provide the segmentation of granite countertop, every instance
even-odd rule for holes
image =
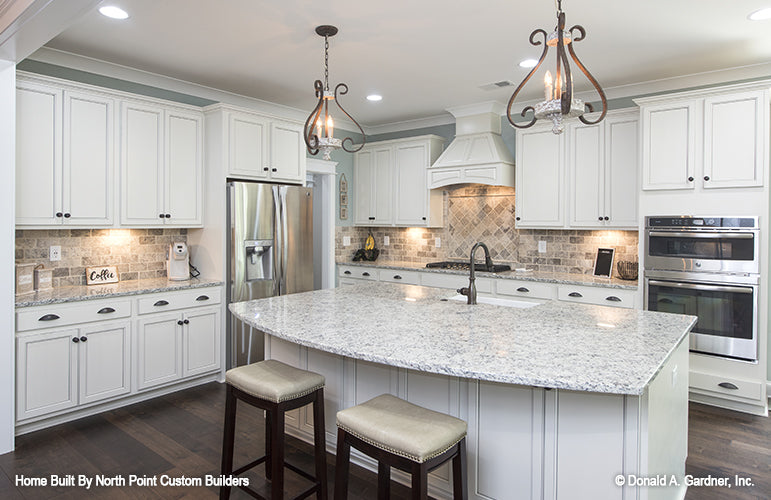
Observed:
[[[612,288],[636,290],[638,286],[637,280],[624,280],[617,278],[604,278],[591,275],[574,273],[561,273],[537,271],[518,272],[513,270],[518,266],[511,264],[512,271],[493,273],[477,271],[475,276],[501,279],[505,279],[564,284],[598,286]],[[432,268],[426,268],[425,264],[402,261],[367,261],[347,262],[338,261],[338,265],[373,267],[388,269],[410,270],[435,273],[468,275],[468,271],[464,271]],[[495,262],[500,264],[505,262]]]
[[[456,295],[453,291],[416,286],[370,282],[363,284],[230,304],[230,309],[237,317],[263,332],[297,344],[343,356],[404,368],[459,377],[523,385],[603,393],[640,395],[696,322],[696,317],[656,312],[549,301],[531,308],[518,308],[481,304],[470,306],[462,302],[441,300]]]
[[[202,279],[193,279],[182,281],[170,281],[165,278],[158,278],[154,279],[132,280],[109,284],[59,287],[16,296],[15,308],[19,308],[60,303],[99,299],[112,297],[181,290],[205,287],[210,287],[223,285],[223,281]]]

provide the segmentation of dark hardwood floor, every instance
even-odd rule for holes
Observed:
[[[15,485],[17,475],[32,478],[75,475],[113,477],[160,478],[164,475],[174,478],[203,478],[207,475],[218,477],[224,409],[224,386],[215,382],[152,400],[18,437],[15,451],[0,457],[0,499],[138,499],[217,498],[218,487],[170,486],[155,485],[146,487],[127,486],[79,488],[64,485],[41,487]],[[689,455],[686,472],[696,477],[749,477],[755,485],[742,488],[690,487],[686,499],[691,500],[730,499],[770,499],[771,493],[771,420],[691,403],[689,429]],[[246,463],[248,450],[263,450],[264,422],[260,413],[247,405],[239,405],[236,434],[236,464]],[[349,482],[349,499],[368,500],[376,498],[376,475],[353,465]],[[286,454],[289,460],[309,471],[313,468],[311,446],[289,437]],[[287,495],[297,494],[307,486],[305,480],[287,470]],[[267,484],[262,476],[263,467],[258,467],[249,476],[251,485],[264,495],[268,494]],[[391,496],[396,499],[409,498],[408,489],[394,482]],[[329,481],[334,479],[334,456],[328,455]],[[234,490],[232,499],[250,498],[242,492]]]

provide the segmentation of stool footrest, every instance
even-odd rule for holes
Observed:
[[[241,467],[230,473],[233,477],[241,474],[246,471],[266,461],[266,456],[264,456],[248,464]]]

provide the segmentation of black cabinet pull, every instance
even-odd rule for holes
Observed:
[[[689,182],[693,182],[694,181],[694,177],[690,176],[689,175],[688,180]]]
[[[50,321],[60,319],[60,317],[58,315],[54,314],[47,314],[39,318],[39,321]]]
[[[267,172],[268,170],[269,172],[269,167],[264,167],[263,170]]]
[[[738,390],[738,387],[732,383],[728,382],[722,382],[717,385],[719,386],[726,389],[733,390]]]
[[[375,220],[375,217],[368,217],[369,220]]]
[[[73,343],[79,343],[80,341],[80,339],[76,337],[73,337],[72,340]]]
[[[351,271],[350,270],[346,270],[345,272],[344,270],[344,274],[349,275],[351,274]]]
[[[426,217],[422,217],[423,222],[424,221],[428,219]]]
[[[62,212],[58,212],[54,215],[58,218],[59,218],[63,217],[63,213]]]
[[[115,309],[110,307],[105,307],[96,312],[98,313],[96,314],[106,314],[115,312]]]
[[[81,342],[85,342],[87,341],[87,337],[83,336],[81,336],[80,339]]]
[[[165,216],[164,214],[159,214],[159,218],[163,219]]]
[[[183,325],[183,321],[182,320],[178,320],[177,323],[177,324],[181,326]]]
[[[273,172],[277,172],[277,168],[272,168],[271,171]]]
[[[394,275],[393,278],[399,280],[403,279],[402,276],[398,275]]]
[[[190,323],[188,319],[184,319],[183,322],[184,324],[188,324]]]
[[[570,297],[579,298],[583,297],[581,293],[577,292],[572,292],[567,295]]]
[[[599,221],[602,221],[603,219],[602,215],[601,217],[600,215],[598,218]]]
[[[516,217],[515,219],[516,221],[520,221],[522,219],[520,217]]]
[[[528,293],[531,291],[528,288],[524,287],[518,287],[516,291],[523,293]]]
[[[64,213],[64,218],[70,218],[71,216],[71,214],[69,213]]]
[[[615,296],[609,296],[604,300],[615,302],[620,302],[622,301],[619,297]]]
[[[166,213],[164,217],[167,218],[171,218],[171,214]]]
[[[605,221],[608,221],[609,219],[608,215],[607,217],[606,215],[604,218]]]
[[[710,177],[708,176],[704,176],[704,181],[709,181],[710,179]]]
[[[165,300],[158,300],[152,305],[157,306],[165,306],[169,304],[170,303]]]
[[[368,277],[371,275],[367,272],[363,272],[362,275],[363,276]]]
[[[204,301],[209,300],[209,297],[206,295],[201,295],[196,298],[196,301]]]

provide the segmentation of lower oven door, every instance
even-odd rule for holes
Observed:
[[[646,282],[645,305],[648,310],[697,316],[698,320],[691,333],[690,346],[691,351],[753,361],[757,361],[757,335],[758,291],[757,278],[748,278],[745,283],[735,283],[736,277],[728,276],[725,281],[713,277],[706,281],[689,278],[677,278],[670,276],[660,278],[646,274]]]

